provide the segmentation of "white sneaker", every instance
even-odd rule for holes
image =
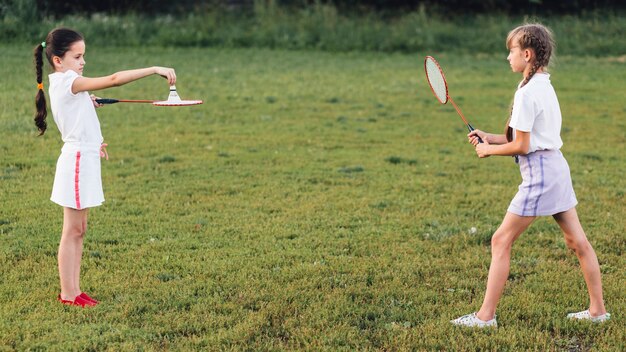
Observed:
[[[567,315],[567,318],[571,319],[582,320],[588,320],[594,323],[601,323],[609,320],[611,316],[610,312],[605,314],[593,317],[590,313],[589,310],[579,312],[575,313],[571,313]]]
[[[483,328],[488,327],[492,327],[496,328],[497,324],[496,317],[488,321],[483,321],[477,317],[476,312],[469,314],[450,321],[453,324],[458,326]]]

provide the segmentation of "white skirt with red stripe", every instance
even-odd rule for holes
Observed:
[[[66,143],[63,147],[57,162],[55,177],[51,197],[51,201],[62,206],[80,210],[87,208],[99,206],[104,202],[104,197],[101,176],[100,151],[100,144],[72,144]]]

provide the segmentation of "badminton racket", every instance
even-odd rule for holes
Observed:
[[[102,98],[98,98],[94,101],[99,104],[131,103],[150,103],[155,106],[179,106],[196,105],[204,103],[202,100],[181,100],[176,90],[176,86],[170,86],[170,92],[167,100],[160,101],[156,100],[134,100],[120,99]]]
[[[441,104],[446,104],[449,100],[467,127],[470,132],[474,131],[473,126],[466,119],[461,111],[448,93],[448,86],[443,71],[437,61],[432,56],[426,56],[424,63],[424,67],[427,80],[433,93]],[[476,136],[479,143],[483,143],[482,139],[478,136]]]

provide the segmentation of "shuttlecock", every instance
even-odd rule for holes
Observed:
[[[173,85],[171,86],[170,87],[170,91],[167,102],[178,103],[182,102],[177,92],[176,87],[177,86]]]

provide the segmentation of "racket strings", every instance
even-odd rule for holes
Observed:
[[[425,62],[425,66],[427,78],[433,92],[437,98],[442,104],[446,103],[448,99],[447,94],[447,85],[445,79],[441,70],[437,64],[431,59],[427,59]]]

